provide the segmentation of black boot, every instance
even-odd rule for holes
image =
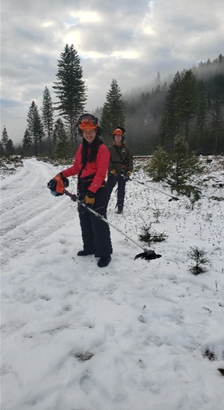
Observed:
[[[123,212],[123,209],[122,208],[118,208],[117,212],[115,213],[120,214],[124,213]]]
[[[98,262],[97,265],[100,267],[105,267],[110,263],[111,259],[110,255],[109,257],[101,257]]]
[[[80,250],[79,252],[78,250],[77,256],[85,256],[94,254],[94,252],[88,252],[84,250]]]

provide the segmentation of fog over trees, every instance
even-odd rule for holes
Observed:
[[[201,63],[196,67],[176,73],[170,83],[160,81],[149,91],[141,92],[138,96],[137,94],[126,96],[125,100],[127,140],[135,153],[141,155],[145,152],[151,155],[158,145],[168,150],[172,150],[174,139],[177,134],[181,134],[185,138],[189,145],[190,150],[194,150],[199,154],[207,154],[211,153],[216,154],[224,152],[224,59],[221,55],[212,62],[209,60],[205,63]]]
[[[201,62],[197,67],[187,68],[170,76],[165,80],[161,79],[160,73],[158,73],[154,84],[143,89],[136,89],[124,94],[120,88],[117,80],[113,78],[105,91],[105,102],[103,107],[97,107],[92,113],[101,120],[103,129],[102,137],[107,145],[110,141],[112,130],[118,125],[124,126],[126,130],[126,140],[135,155],[152,155],[159,146],[168,152],[172,152],[176,135],[181,135],[187,143],[190,151],[194,151],[198,154],[224,154],[224,58],[221,53],[217,58],[212,61]],[[74,47],[66,45],[58,61],[57,81],[53,81],[55,93],[59,100],[54,104],[47,85],[43,91],[43,107],[38,108],[33,100],[27,115],[27,127],[21,140],[21,145],[15,147],[7,132],[7,125],[4,126],[0,143],[0,156],[18,153],[16,154],[43,156],[73,156],[79,143],[76,128],[77,118],[85,111],[87,87],[83,79],[81,61]]]

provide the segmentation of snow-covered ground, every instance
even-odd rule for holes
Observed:
[[[207,165],[208,172],[202,198],[192,210],[188,199],[183,197],[178,201],[168,202],[170,191],[161,184],[152,184],[141,169],[133,174],[133,180],[127,183],[126,205],[123,216],[115,214],[116,192],[113,192],[108,211],[108,221],[134,240],[135,244],[111,226],[111,233],[114,253],[108,268],[98,268],[96,258],[89,256],[84,258],[76,256],[78,250],[83,248],[76,204],[67,197],[53,197],[46,186],[48,181],[63,168],[33,159],[24,160],[24,165],[14,173],[2,173],[1,178],[1,239],[2,279],[1,283],[2,313],[1,337],[2,341],[2,410],[224,410],[224,378],[220,369],[224,369],[224,202],[224,191],[223,184],[224,178],[223,159],[214,160]],[[138,238],[142,227],[151,224],[155,232],[167,234],[168,240],[149,246],[163,257],[150,261],[134,258],[145,245]],[[205,273],[195,276],[188,270],[192,262],[188,255],[191,246],[206,250],[210,262]],[[70,190],[75,192],[76,178],[70,181]],[[134,180],[143,181],[149,184],[151,188],[138,184]]]

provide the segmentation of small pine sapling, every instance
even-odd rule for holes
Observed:
[[[158,182],[165,181],[170,186],[171,192],[176,191],[178,194],[185,195],[189,198],[193,209],[196,201],[200,200],[201,194],[201,189],[192,182],[196,180],[196,176],[200,175],[204,172],[204,168],[200,163],[197,156],[193,152],[189,152],[189,146],[182,135],[176,135],[174,138],[173,152],[169,153],[163,150],[161,146],[155,151],[145,168],[146,173],[151,177],[153,182]],[[198,186],[199,180],[195,182]]]
[[[171,155],[171,159],[172,165],[169,170],[166,177],[166,181],[171,188],[171,192],[175,191],[179,194],[186,195],[190,200],[193,208],[196,201],[200,200],[201,193],[201,189],[191,183],[192,179],[196,180],[196,176],[201,175],[204,171],[204,167],[200,163],[197,157],[193,152],[189,152],[189,148],[187,143],[182,136],[176,135],[174,139],[174,144],[173,151]]]
[[[190,267],[190,271],[195,275],[201,274],[201,273],[205,272],[206,268],[205,270],[204,265],[209,264],[210,262],[208,258],[206,256],[206,251],[203,249],[200,250],[198,247],[194,246],[195,247],[190,247],[190,251],[188,253],[188,257],[190,257],[195,263],[195,265],[191,266]]]
[[[147,227],[147,226],[142,227],[142,234],[139,235],[139,240],[143,242],[146,242],[149,246],[151,242],[160,242],[164,241],[169,237],[163,233],[157,233],[151,229],[151,225]]]
[[[168,153],[165,151],[163,149],[160,145],[154,153],[152,157],[148,162],[145,167],[145,170],[147,174],[151,177],[154,182],[158,182],[163,181],[166,177],[167,174],[170,167],[170,161]]]

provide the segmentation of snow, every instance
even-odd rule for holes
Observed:
[[[67,197],[53,197],[46,186],[48,181],[63,168],[31,158],[23,161],[23,166],[13,173],[4,172],[1,176],[1,223],[2,233],[1,248],[2,268],[1,287],[2,309],[1,337],[2,345],[2,410],[210,410],[222,410],[224,406],[224,378],[219,370],[224,368],[224,201],[210,198],[215,196],[223,200],[223,164],[214,158],[207,166],[207,175],[202,197],[192,211],[190,201],[185,197],[169,202],[169,189],[161,184],[153,184],[141,168],[133,174],[133,181],[128,182],[124,215],[115,214],[116,194],[114,189],[108,211],[108,222],[112,224],[110,228],[114,251],[111,263],[105,268],[97,268],[97,260],[93,256],[77,257],[77,251],[83,248],[76,204]],[[151,244],[150,248],[163,256],[159,259],[148,261],[134,258],[146,245],[138,239],[142,227],[151,223],[155,232],[167,234],[168,238],[163,242]],[[188,270],[191,264],[188,255],[191,245],[206,250],[210,262],[205,273],[195,276]],[[70,179],[70,190],[76,193],[76,178]],[[151,188],[137,184],[134,179],[149,184]],[[120,233],[115,227],[134,240],[136,244]]]

